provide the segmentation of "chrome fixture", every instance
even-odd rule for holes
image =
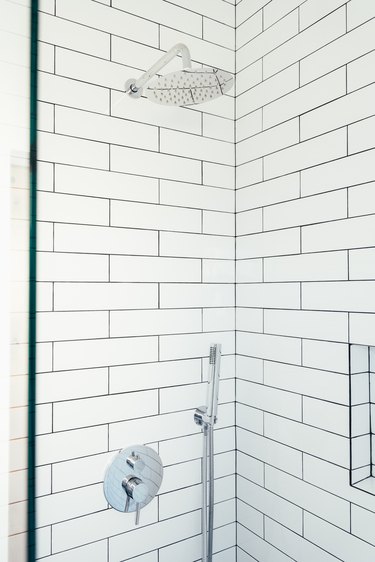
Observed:
[[[208,377],[206,405],[197,408],[194,414],[194,422],[202,427],[203,438],[202,479],[202,562],[212,562],[213,548],[214,504],[214,426],[217,421],[218,398],[221,354],[221,344],[212,344],[210,347]]]
[[[140,510],[148,504],[156,495],[160,487],[163,476],[163,469],[162,462],[158,454],[152,448],[142,445],[136,445],[117,452],[110,462],[106,470],[103,484],[105,497],[110,505],[118,511],[128,513],[136,511],[135,524],[139,525]]]
[[[183,69],[157,78],[145,91],[145,96],[153,102],[164,105],[181,106],[198,104],[219,97],[231,89],[234,80],[231,74],[215,68],[197,67],[192,69],[190,52],[186,45],[179,43],[174,46],[138,79],[130,78],[125,85],[125,92],[134,98],[142,97],[144,85],[151,79],[177,55],[181,54]]]

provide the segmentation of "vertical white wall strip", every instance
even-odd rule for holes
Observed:
[[[350,452],[348,343],[374,345],[375,236],[374,93],[375,6],[373,2],[336,0],[331,2],[268,0],[243,0],[237,3],[237,148],[237,368],[238,526],[238,561],[269,560],[294,560],[302,562],[370,560],[375,557],[375,496],[349,487]]]
[[[190,47],[193,63],[215,66],[234,72],[234,4],[230,2],[136,1],[59,0],[40,3],[39,150],[38,361],[38,557],[50,560],[105,562],[128,560],[155,562],[200,558],[201,462],[201,435],[193,420],[193,410],[204,401],[209,343],[220,342],[223,350],[219,425],[216,431],[216,473],[218,482],[216,516],[215,561],[235,562],[234,334],[234,93],[194,109],[162,107],[123,95],[126,79],[139,76],[175,43],[182,41]],[[115,450],[135,442],[151,444],[160,454],[166,469],[160,497],[141,512],[141,526],[134,529],[134,518],[108,509],[102,491],[104,467]],[[164,72],[180,69],[181,60],[174,60]]]

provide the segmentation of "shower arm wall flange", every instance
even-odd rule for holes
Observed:
[[[139,78],[136,80],[132,78],[128,80],[125,85],[125,92],[129,94],[132,97],[137,98],[141,96],[143,86],[174,58],[180,54],[182,58],[182,64],[183,68],[191,68],[191,56],[188,47],[182,43],[178,43],[168,51],[147,71]]]

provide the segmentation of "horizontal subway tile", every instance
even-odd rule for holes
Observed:
[[[303,422],[309,425],[347,437],[349,437],[349,407],[328,402],[317,399],[303,397]]]
[[[163,205],[157,205],[117,201],[111,201],[111,225],[132,228],[138,228],[158,230],[168,230],[190,232],[200,232],[201,228],[201,214],[198,210],[179,208]]]
[[[345,6],[319,21],[315,26],[306,29],[282,45],[276,50],[266,55],[263,62],[264,66],[264,77],[267,77],[294,63],[316,51],[318,52],[323,46],[344,34],[346,30],[346,17]],[[296,17],[298,17],[297,11],[291,13],[296,13]]]
[[[157,338],[127,338],[101,339],[70,342],[57,342],[54,346],[54,368],[57,370],[74,369],[134,363],[152,361],[157,360]]]
[[[260,10],[239,25],[236,29],[236,46],[238,50],[241,47],[256,36],[262,32],[262,11]]]
[[[122,309],[145,308],[156,308],[158,305],[158,289],[156,283],[151,284],[133,283],[55,283],[54,290],[54,302],[55,310],[109,310]]]
[[[40,281],[108,281],[108,257],[106,256],[47,252],[39,252],[37,264],[37,276]]]
[[[44,435],[37,437],[37,454],[36,461],[37,465],[42,465],[102,452],[107,451],[108,445],[108,434],[107,427],[95,427],[71,431],[61,432]]]
[[[203,183],[208,185],[226,188],[227,189],[234,189],[235,185],[235,166],[227,166],[214,163],[207,162],[203,162],[202,168],[203,170]]]
[[[263,273],[262,274],[263,267],[261,258],[256,259],[237,260],[236,269],[236,283],[253,282],[261,282]]]
[[[200,332],[202,328],[201,310],[143,310],[141,311],[115,311],[110,313],[110,333],[111,337],[154,335],[182,333],[196,332]]]
[[[44,132],[38,132],[38,158],[41,160],[72,165],[91,167],[95,167],[103,170],[109,168],[109,146],[103,143]]]
[[[267,3],[264,7],[263,11],[264,15],[264,23],[265,29],[269,27],[293,10],[303,4],[303,0],[277,0],[272,3]]]
[[[375,307],[371,300],[375,289],[375,282],[371,281],[342,281],[344,282],[314,283],[307,283],[303,285],[302,296],[302,306],[307,309],[334,310],[362,312],[375,312]]]
[[[264,161],[265,177],[267,179],[311,167],[324,162],[342,157],[346,154],[347,137],[345,128],[337,130],[290,147],[265,157]]]
[[[353,218],[327,223],[303,227],[302,230],[302,248],[303,252],[326,250],[348,249],[353,248],[373,245],[375,240],[375,232],[374,228],[375,222],[375,216],[370,215],[365,217]]]
[[[39,374],[37,378],[37,403],[53,402],[106,394],[108,387],[108,373],[106,368],[88,369],[77,371],[65,371]]]
[[[202,259],[202,281],[206,283],[234,283],[235,279],[235,264],[234,260],[224,260],[206,259]]]
[[[298,393],[303,395],[348,405],[349,397],[349,389],[347,377],[342,374],[310,368],[267,361],[264,364],[264,383],[270,386]]]
[[[88,339],[108,337],[108,314],[105,312],[39,312],[37,315],[37,341],[50,341],[71,340]]]
[[[165,256],[207,258],[234,259],[234,238],[210,235],[187,234],[160,232],[160,255]]]
[[[192,208],[232,212],[234,211],[234,202],[235,196],[233,190],[212,187],[204,185],[196,185],[179,182],[167,181],[161,180],[160,191],[160,204],[173,205]]]
[[[54,420],[54,431],[60,431],[83,427],[87,427],[135,418],[155,415],[158,411],[158,401],[157,390],[153,391],[147,391],[137,394],[121,394],[109,396],[96,397],[64,402],[60,402],[54,405],[53,422]]]
[[[287,200],[294,199],[299,197],[299,175],[297,173],[270,180],[242,189],[238,190],[236,195],[237,199],[237,211],[247,210],[253,208],[265,206],[280,202],[286,202]]]
[[[160,308],[178,308],[201,307],[234,306],[234,287],[230,284],[165,284],[160,285]]]
[[[235,48],[235,28],[229,26],[226,21],[225,24],[215,21],[211,17],[203,19],[203,39],[210,42],[218,44],[223,47],[234,50]],[[174,25],[171,27],[175,27]]]
[[[252,283],[248,285],[239,285],[237,288],[237,306],[265,308],[300,308],[300,288],[298,283],[259,283],[261,284]]]
[[[375,117],[371,117],[369,118],[354,124],[348,126],[348,146],[349,154],[351,154],[369,149],[374,147],[375,121]],[[375,109],[371,111],[373,113]]]
[[[318,4],[313,0],[308,0],[302,3],[299,10],[300,12],[300,26],[301,30],[306,28],[318,21],[324,17],[344,4],[345,4],[345,0],[327,0],[322,4]]]
[[[237,353],[244,355],[266,359],[291,363],[297,365],[301,363],[301,344],[299,339],[272,335],[239,332],[237,335]]]
[[[375,213],[375,183],[374,182],[363,185],[360,185],[349,189],[348,194],[349,216],[357,216]]]
[[[104,225],[109,225],[109,206],[108,201],[95,198],[81,197],[77,195],[69,195],[46,192],[38,192],[38,220],[53,222]]]
[[[179,358],[191,358],[208,356],[209,348],[213,341],[222,345],[222,354],[234,354],[234,334],[232,330],[228,332],[209,332],[200,334],[176,335],[168,335],[160,337],[160,360],[173,360]]]
[[[305,254],[297,254],[292,256],[278,257],[272,257],[264,259],[264,281],[272,282],[299,281],[305,281],[346,280],[348,274],[347,255],[347,251],[339,251],[335,252],[329,252]]]
[[[234,165],[234,146],[230,143],[225,142],[215,139],[165,129],[161,129],[160,134],[160,151],[167,154],[175,154],[186,157],[231,165]]]
[[[245,527],[239,524],[237,534],[237,540],[239,556],[239,562],[253,562],[257,560],[271,560],[274,562],[289,562],[290,558],[272,545],[256,535]],[[248,552],[254,554],[257,558],[253,558]]]
[[[236,214],[236,235],[244,235],[256,233],[262,231],[263,215],[262,209],[258,208],[259,209],[248,210],[250,211],[241,212]]]
[[[199,161],[181,157],[153,152],[137,150],[133,148],[129,148],[116,146],[111,146],[111,170],[121,172],[126,172],[132,174],[140,174],[152,177],[199,183],[201,179],[201,165]]]
[[[356,0],[358,1],[348,6],[347,19],[348,17],[348,31],[358,26],[375,17],[375,8],[373,4],[368,2],[365,0]]]
[[[302,421],[302,400],[300,396],[260,384],[239,380],[237,383],[237,399],[239,403],[245,404],[263,411],[267,411],[285,417],[297,420]]]
[[[235,215],[232,213],[224,213],[220,212],[204,211],[203,214],[203,233],[231,236],[235,236]]]
[[[338,372],[347,374],[349,372],[348,357],[348,346],[347,344],[324,341],[303,340],[302,344],[303,354],[303,365],[314,368]]]
[[[373,50],[357,59],[353,60],[352,62],[347,65],[348,87],[348,92],[350,92],[367,85],[375,81],[375,51]]]
[[[262,130],[262,109],[258,109],[244,116],[236,121],[236,141],[239,142],[246,138],[258,133]]]
[[[120,282],[165,282],[199,282],[201,279],[201,263],[198,259],[158,257],[158,256],[145,257],[137,256],[110,256],[110,273],[111,281]]]
[[[236,169],[236,184],[238,189],[247,186],[257,183],[262,181],[263,175],[263,159],[259,157],[259,159],[240,165]]]
[[[359,314],[351,313],[349,318],[350,326],[350,342],[365,345],[375,346],[374,332],[375,320],[375,315],[370,313],[364,314]]]
[[[71,252],[115,254],[124,254],[128,253],[141,254],[157,254],[157,232],[141,230],[126,229],[111,227],[81,226],[58,224],[55,227],[55,251]]]
[[[239,237],[237,240],[237,255],[238,259],[247,258],[263,257],[267,256],[293,254],[300,251],[300,237],[299,228],[291,228],[273,232],[255,234]]]
[[[348,338],[347,314],[339,312],[327,312],[296,310],[265,310],[264,329],[266,333],[276,334],[313,339],[322,339],[326,340],[346,342]]]
[[[235,307],[231,308],[212,308],[203,310],[203,331],[220,331],[235,330]]]
[[[371,248],[367,249],[351,250],[349,252],[349,278],[354,280],[355,279],[374,279],[375,275],[375,250]]]
[[[237,97],[244,92],[252,88],[256,85],[262,83],[262,61],[260,58],[259,60],[247,67],[240,71],[236,73],[236,89]],[[243,107],[243,110],[246,110],[246,107]],[[236,106],[238,102],[236,98]]]

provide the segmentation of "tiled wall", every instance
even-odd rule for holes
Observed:
[[[220,417],[216,437],[217,500],[215,546],[215,562],[230,562],[235,560],[234,303],[234,92],[201,108],[164,108],[142,99],[133,100],[123,94],[126,79],[139,76],[175,43],[182,41],[189,45],[194,64],[216,65],[232,73],[235,65],[235,5],[229,1],[107,0],[41,0],[40,4],[39,143],[39,234],[38,277],[39,283],[38,348],[38,557],[53,562],[119,562],[126,559],[136,562],[192,562],[200,559],[201,435],[193,420],[193,409],[204,402],[204,379],[210,342],[222,342],[223,351]],[[115,450],[137,443],[150,443],[161,455],[166,471],[160,497],[141,512],[141,527],[134,528],[134,517],[108,509],[102,490],[103,469]],[[178,58],[165,71],[181,68]]]
[[[375,183],[375,89],[375,3],[371,0],[270,0],[241,0],[237,5],[237,260],[237,335],[238,561],[365,562],[375,559],[375,496],[349,486],[349,342],[368,345],[375,344]]]

